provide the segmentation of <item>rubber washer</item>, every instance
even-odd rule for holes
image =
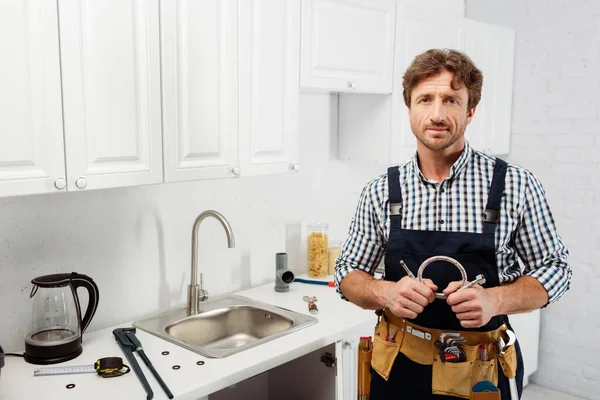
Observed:
[[[66,387],[67,389],[71,389],[75,388],[76,385],[74,384],[67,384]]]

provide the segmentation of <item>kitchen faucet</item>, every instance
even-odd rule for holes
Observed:
[[[198,245],[197,240],[200,225],[203,220],[208,217],[213,217],[219,221],[223,227],[226,233],[229,248],[234,248],[235,246],[234,234],[230,225],[226,218],[218,212],[213,210],[208,210],[201,213],[196,219],[193,226],[192,237],[192,255],[191,278],[191,282],[188,288],[187,311],[187,315],[194,315],[198,313],[198,302],[206,300],[208,297],[208,292],[202,288],[203,281],[201,272],[200,275],[200,287],[197,283],[197,249]]]

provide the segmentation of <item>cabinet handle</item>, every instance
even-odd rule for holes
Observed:
[[[290,166],[291,170],[293,170],[295,172],[299,172],[300,170],[300,164],[296,163],[297,164],[291,164]]]
[[[347,87],[351,89],[356,89],[356,83],[352,81],[348,81],[347,83]]]
[[[77,179],[75,183],[78,189],[84,189],[87,185],[87,181],[85,178],[81,177]]]
[[[231,172],[236,176],[239,176],[241,172],[241,168],[238,166],[234,166],[236,167],[231,168]]]
[[[58,178],[54,183],[55,188],[59,190],[64,190],[66,187],[66,180],[63,178]]]

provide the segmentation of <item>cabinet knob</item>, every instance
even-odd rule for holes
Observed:
[[[62,190],[66,188],[66,180],[63,178],[58,178],[54,183],[55,188],[59,190]]]
[[[87,185],[87,181],[85,178],[81,177],[77,179],[75,183],[78,189],[84,189]]]
[[[290,167],[294,172],[299,172],[300,170],[300,164],[296,163],[297,164],[291,164]]]
[[[347,87],[351,89],[356,89],[356,83],[352,81],[348,81],[347,83]]]
[[[231,171],[235,176],[239,176],[241,172],[241,168],[238,166],[236,166],[232,168]]]

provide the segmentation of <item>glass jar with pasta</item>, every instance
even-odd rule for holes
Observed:
[[[312,277],[325,277],[328,273],[328,229],[329,225],[325,223],[316,222],[307,224],[307,247],[308,275]]]

